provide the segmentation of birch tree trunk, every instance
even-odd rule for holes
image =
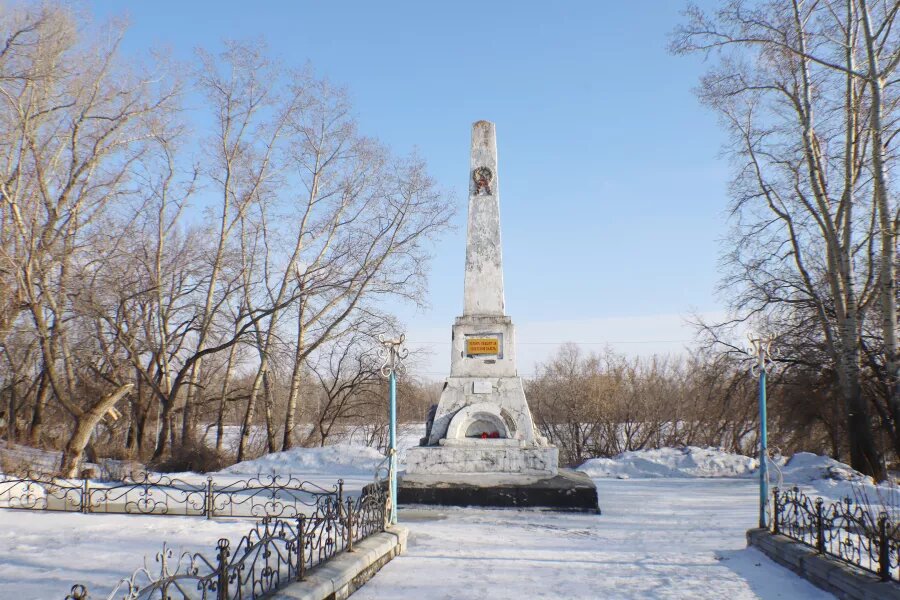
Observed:
[[[860,17],[862,21],[868,67],[868,83],[871,91],[870,132],[872,162],[873,192],[878,215],[880,246],[878,286],[881,306],[881,324],[885,356],[885,367],[889,380],[889,403],[895,430],[895,448],[900,452],[900,357],[897,338],[897,300],[896,277],[897,246],[895,217],[890,205],[890,193],[886,170],[883,114],[885,78],[893,72],[897,59],[895,58],[888,72],[884,72],[879,63],[879,57],[876,46],[879,42],[873,33],[869,8],[865,0],[860,0]]]
[[[285,421],[282,446],[282,450],[288,450],[294,447],[295,439],[294,430],[296,426],[298,404],[300,400],[301,384],[305,351],[304,335],[305,331],[304,316],[304,302],[301,298],[298,314],[297,332],[292,374],[290,382],[289,395],[286,408]]]

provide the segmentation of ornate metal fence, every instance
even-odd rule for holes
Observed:
[[[265,517],[233,546],[227,539],[219,539],[212,559],[199,553],[184,553],[177,557],[166,544],[156,556],[156,566],[152,571],[147,565],[121,581],[106,598],[112,600],[251,600],[263,598],[291,582],[304,580],[310,570],[345,550],[352,553],[354,543],[385,529],[386,509],[386,494],[377,486],[369,486],[357,500],[336,495],[320,495],[313,512],[289,517]],[[84,585],[74,585],[66,600],[92,600],[89,590]]]
[[[795,487],[789,491],[773,490],[774,510],[773,533],[782,534],[816,549],[820,553],[834,557],[879,575],[882,580],[900,580],[900,524],[891,521],[886,513],[875,515],[849,498],[833,503],[827,503],[820,498],[813,500]]]
[[[317,507],[322,498],[342,496],[341,482],[329,489],[290,476],[274,475],[262,475],[218,485],[210,476],[204,481],[193,482],[154,473],[141,473],[129,476],[121,482],[105,483],[88,480],[66,479],[39,473],[29,473],[23,477],[7,477],[0,480],[0,508],[98,513],[224,517],[271,517],[294,518]]]

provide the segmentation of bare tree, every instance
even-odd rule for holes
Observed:
[[[249,284],[245,284],[246,304],[279,303],[291,292],[298,296],[298,305],[289,315],[283,311],[274,311],[256,333],[259,362],[243,422],[238,456],[243,459],[259,400],[263,396],[269,451],[292,447],[303,362],[321,345],[354,330],[373,313],[372,303],[390,295],[420,302],[427,254],[422,244],[447,226],[451,210],[418,159],[401,160],[391,157],[386,148],[357,132],[344,92],[304,72],[285,79],[286,90],[277,95],[283,99],[277,114],[285,122],[282,152],[275,154],[281,179],[268,192],[267,201],[257,206],[255,231],[263,238],[257,245],[261,255],[264,288],[261,295],[251,296]],[[293,365],[282,440],[278,440],[274,420],[270,362],[282,326],[294,321]],[[281,209],[280,227],[273,226],[269,213]],[[272,240],[278,239],[286,252],[275,251]]]
[[[337,425],[345,425],[359,422],[371,414],[371,405],[382,405],[380,366],[374,351],[374,340],[366,334],[354,333],[347,336],[323,349],[316,362],[312,363],[310,369],[319,385],[320,400],[310,414],[313,427],[307,435],[303,445],[315,443],[324,446]]]
[[[268,450],[294,445],[303,395],[313,388],[307,364],[321,348],[385,322],[382,301],[395,297],[421,303],[430,240],[447,226],[451,208],[417,157],[400,158],[356,129],[344,91],[308,71],[288,71],[270,59],[261,45],[228,41],[222,53],[199,52],[193,79],[213,120],[211,129],[204,120],[198,133],[186,129],[179,79],[164,62],[128,65],[117,50],[124,31],[118,24],[96,27],[63,8],[51,5],[5,9],[0,24],[0,386],[12,438],[29,427],[32,443],[63,449],[63,471],[74,472],[83,454],[93,452],[92,433],[116,405],[124,418],[106,424],[103,442],[130,456],[161,458],[175,447],[196,447],[199,427],[216,423],[216,448],[221,450],[229,423],[241,425],[238,457],[247,455],[250,434],[263,414]],[[203,193],[210,219],[196,225],[186,216]],[[191,165],[189,134],[202,139],[203,160]]]
[[[538,368],[538,376],[529,385],[527,391],[532,409],[539,427],[545,436],[560,447],[566,464],[579,464],[590,456],[616,454],[618,441],[619,415],[613,416],[611,408],[620,404],[614,396],[621,397],[624,387],[619,373],[604,369],[601,359],[598,355],[585,355],[577,345],[569,343],[562,346],[554,358]],[[603,447],[604,441],[613,443],[612,447]],[[604,431],[604,425],[609,425],[613,431]]]
[[[208,278],[205,283],[206,290],[197,328],[197,353],[205,349],[217,314],[223,306],[229,290],[220,291],[219,287],[229,242],[236,226],[242,222],[251,206],[265,194],[268,180],[275,175],[276,168],[272,163],[274,153],[279,149],[278,142],[292,110],[293,99],[282,100],[273,98],[275,72],[258,44],[227,42],[225,51],[218,58],[204,51],[198,52],[201,64],[197,77],[199,86],[206,96],[215,119],[215,133],[207,142],[210,156],[215,158],[205,172],[222,196],[217,217],[218,230]],[[190,438],[194,436],[195,419],[192,413],[202,362],[201,358],[193,364],[184,402],[182,438]],[[275,117],[267,118],[266,111],[274,111]],[[251,305],[245,305],[245,310],[252,310]]]
[[[77,398],[77,357],[73,355],[69,315],[77,284],[97,267],[86,252],[107,209],[121,194],[155,129],[175,102],[178,88],[161,86],[157,72],[140,77],[119,61],[120,27],[109,26],[101,42],[86,43],[80,34],[84,25],[63,8],[49,7],[13,9],[3,21],[4,46],[0,53],[0,129],[3,133],[0,193],[12,237],[4,247],[5,271],[14,273],[15,293],[32,322],[40,344],[44,374],[53,397],[72,417],[75,427],[63,455],[63,471],[71,472],[100,414],[131,389],[132,384],[112,380],[113,391],[85,407]]]
[[[729,290],[740,319],[764,321],[786,339],[799,339],[798,332],[821,339],[827,362],[835,368],[846,421],[852,466],[873,475],[884,474],[870,419],[870,401],[863,396],[862,377],[864,338],[873,305],[881,303],[884,362],[889,381],[894,380],[896,314],[894,284],[896,213],[878,227],[881,216],[887,214],[885,152],[892,153],[881,140],[893,138],[880,114],[885,105],[880,77],[871,66],[868,73],[859,69],[859,57],[869,53],[866,37],[878,36],[878,52],[881,57],[896,56],[897,44],[889,32],[897,10],[879,2],[881,19],[877,34],[860,34],[868,7],[864,1],[804,2],[729,2],[711,16],[689,7],[687,23],[676,32],[672,48],[677,52],[717,52],[718,64],[702,79],[700,99],[719,113],[730,136],[729,150],[735,162],[733,213],[738,216],[734,251],[726,257],[732,273],[722,287]],[[882,420],[900,447],[895,418]],[[892,414],[897,401],[892,391],[886,402]]]

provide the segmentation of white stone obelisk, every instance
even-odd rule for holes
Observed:
[[[427,438],[422,447],[410,449],[407,455],[407,474],[431,474],[500,473],[510,475],[553,476],[557,474],[558,451],[537,434],[516,367],[515,334],[511,319],[505,315],[496,134],[494,123],[479,121],[473,125],[472,133],[463,313],[452,326],[451,372],[447,379]]]
[[[471,175],[469,179],[469,192],[463,316],[501,316],[505,315],[499,199],[499,185],[497,173],[497,152],[495,128],[494,124],[486,121],[479,121],[473,125],[471,148]]]

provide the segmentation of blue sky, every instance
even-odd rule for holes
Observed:
[[[721,312],[723,300],[715,295],[720,240],[727,234],[727,162],[719,156],[722,137],[714,116],[699,105],[692,92],[704,67],[699,57],[674,57],[666,53],[667,35],[679,21],[682,1],[454,2],[256,2],[156,1],[125,3],[99,2],[92,5],[96,17],[127,14],[131,24],[125,43],[129,52],[165,46],[179,59],[191,60],[195,46],[217,50],[223,38],[264,39],[272,54],[289,64],[311,63],[318,73],[349,87],[361,128],[403,154],[416,149],[428,162],[439,183],[454,194],[458,206],[457,229],[435,246],[428,311],[400,308],[411,340],[434,351],[421,368],[437,377],[450,366],[446,353],[452,319],[461,312],[470,126],[477,119],[493,120],[497,125],[507,309],[519,329],[520,372],[527,373],[563,340],[639,353],[680,351],[691,333],[681,322],[690,312]]]

